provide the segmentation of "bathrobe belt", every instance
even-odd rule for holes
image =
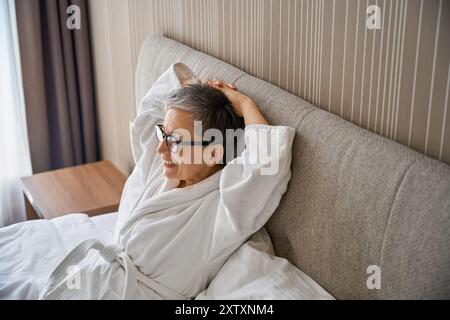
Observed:
[[[164,299],[177,300],[184,300],[188,298],[165,286],[147,276],[138,270],[124,250],[113,244],[106,246],[97,239],[89,239],[82,242],[71,251],[59,264],[49,277],[46,289],[41,292],[40,299],[52,299],[57,298],[62,291],[67,289],[67,287],[58,283],[67,277],[67,268],[79,263],[87,254],[89,250],[93,249],[98,250],[103,259],[110,263],[117,261],[125,271],[125,281],[121,299],[132,299],[133,293],[138,281],[154,291]]]

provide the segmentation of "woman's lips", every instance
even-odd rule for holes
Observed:
[[[176,166],[177,165],[171,162],[165,161],[164,162],[164,167],[168,168],[172,168]]]

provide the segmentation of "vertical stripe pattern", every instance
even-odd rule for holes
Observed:
[[[128,156],[129,148],[123,146],[128,140],[128,121],[134,118],[133,83],[140,46],[147,35],[162,34],[237,66],[252,75],[272,83],[324,109],[334,113],[362,127],[409,146],[434,158],[450,163],[450,114],[449,110],[450,54],[450,1],[442,0],[141,0],[97,0],[90,4],[95,61],[101,58],[103,52],[109,56],[113,75],[111,91],[115,105],[98,105],[114,113],[116,134],[102,137],[102,144],[109,144],[107,152],[120,152],[120,155],[103,155],[114,159]],[[366,25],[369,16],[374,13],[367,10],[371,5],[378,5],[381,15],[381,29],[370,30]],[[110,39],[95,42],[102,35]],[[101,73],[96,65],[96,73]],[[100,94],[107,94],[104,89]]]

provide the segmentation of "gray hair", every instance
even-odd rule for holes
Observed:
[[[223,164],[226,164],[237,156],[237,146],[239,138],[234,132],[241,131],[245,128],[244,120],[235,113],[232,105],[229,100],[222,91],[213,87],[206,83],[202,83],[198,79],[194,78],[194,83],[189,84],[175,91],[166,101],[166,109],[178,108],[192,113],[194,121],[201,121],[203,132],[212,129],[220,131],[224,148]],[[228,146],[232,146],[233,154],[227,153]]]

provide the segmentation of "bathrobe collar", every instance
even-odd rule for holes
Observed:
[[[188,205],[194,201],[199,199],[214,191],[218,191],[219,189],[221,175],[223,170],[222,169],[207,178],[193,185],[182,188],[176,188],[179,184],[180,180],[174,179],[168,179],[164,177],[165,181],[163,187],[164,191],[156,194],[139,205],[130,215],[126,223],[122,226],[119,234],[123,234],[141,217],[150,214],[155,215],[155,217],[162,217],[169,212],[171,213],[171,210],[166,211],[166,209],[171,209],[177,206],[184,205]]]

